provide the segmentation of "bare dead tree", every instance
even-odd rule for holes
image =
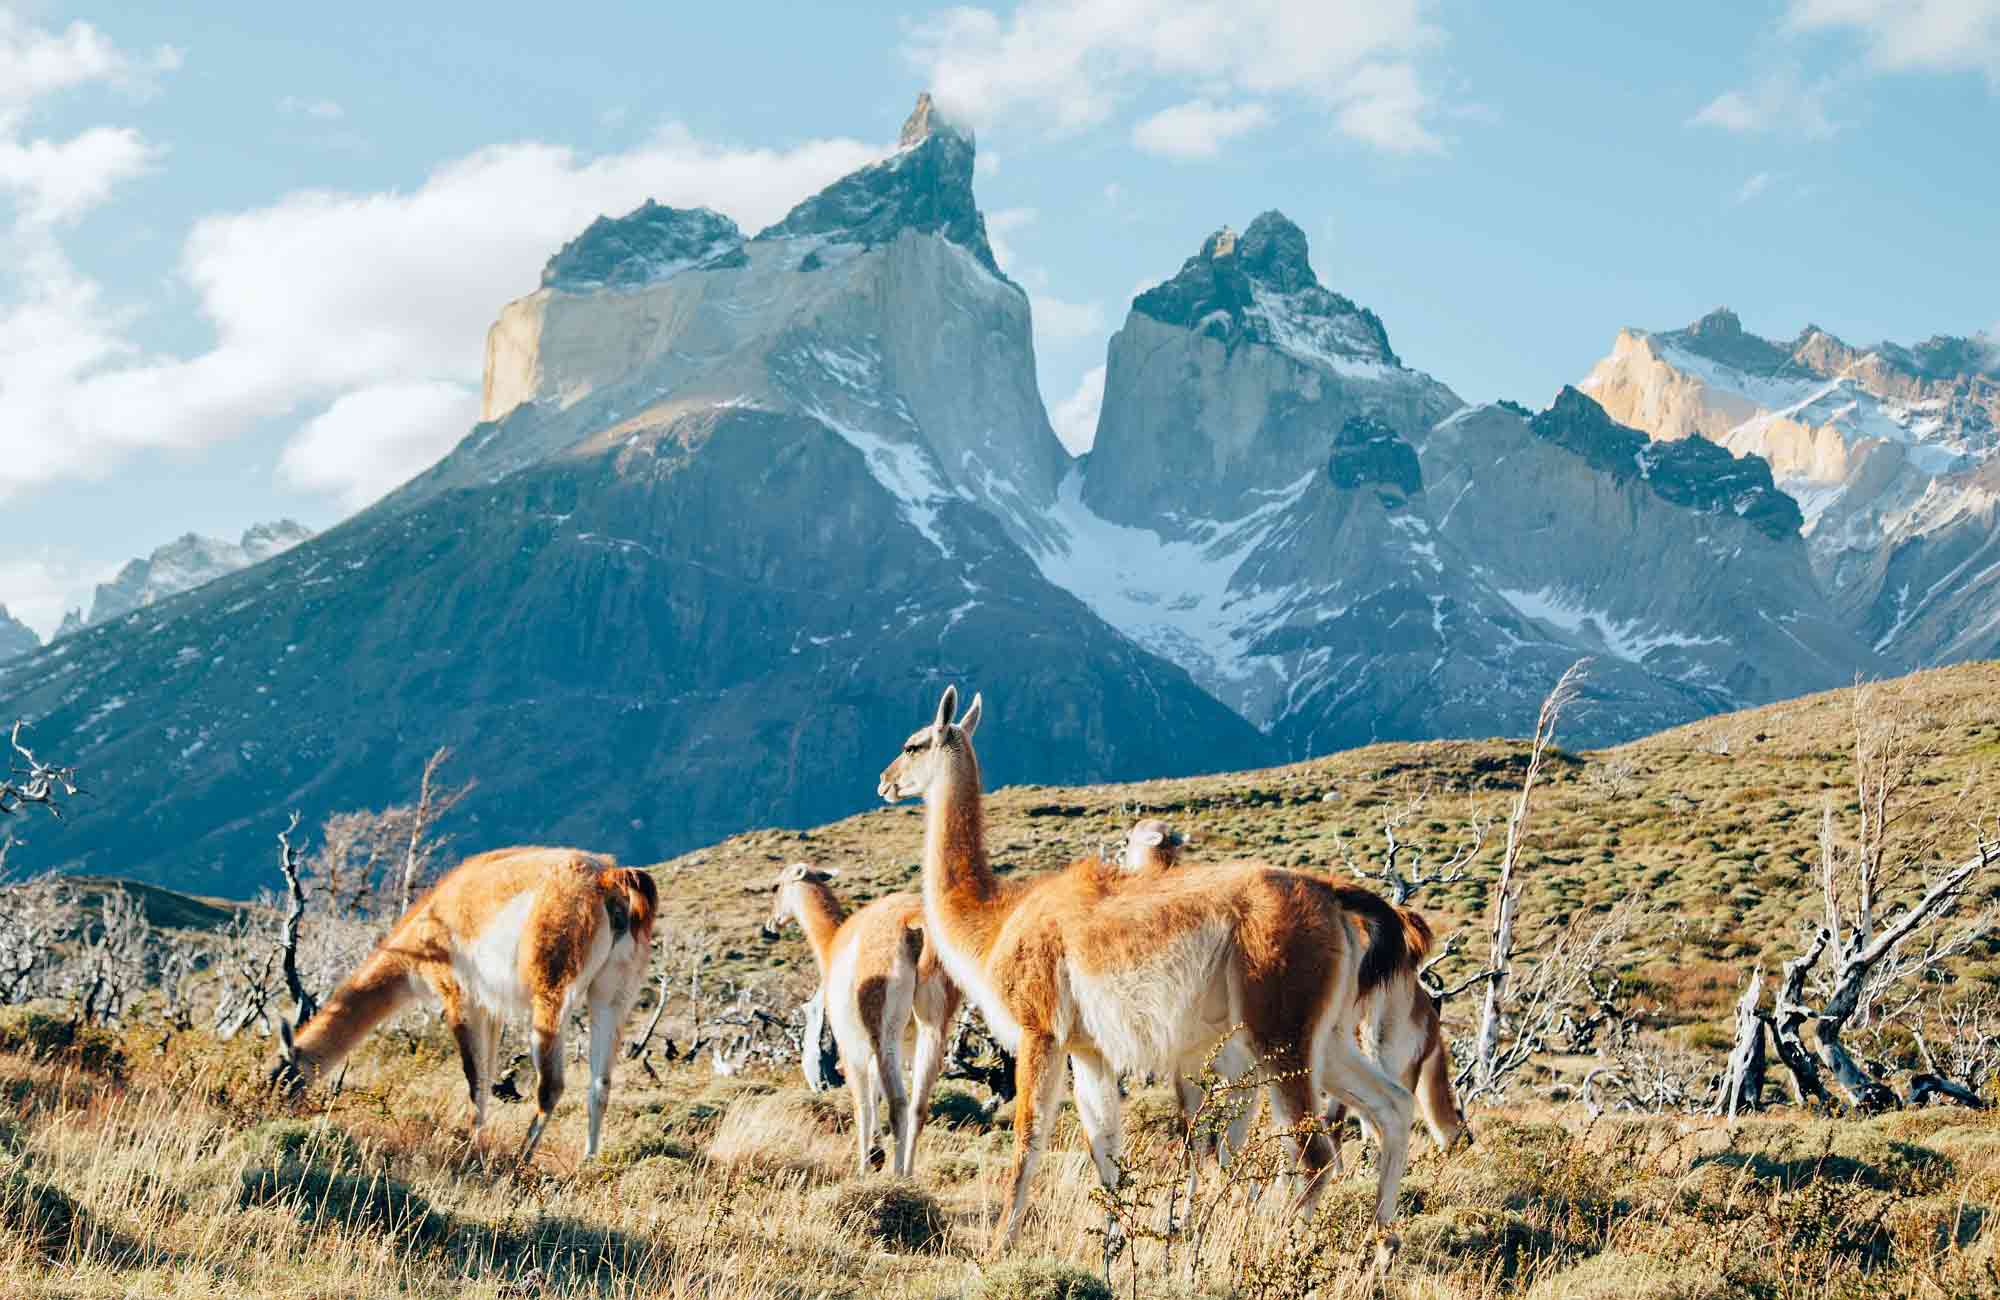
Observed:
[[[628,1059],[637,1059],[645,1055],[667,1008],[669,987],[673,972],[669,964],[661,962],[658,985],[655,991],[655,1006],[643,1032],[631,1041],[627,1047],[626,1054]]]
[[[218,1037],[228,1041],[256,1022],[269,1022],[269,1008],[278,988],[282,945],[273,941],[249,909],[240,909],[215,938],[213,951],[220,984],[211,1021]]]
[[[184,937],[169,937],[156,932],[152,981],[159,990],[163,1022],[172,1030],[185,1031],[193,1027],[193,1007],[190,997],[189,982],[211,957],[205,948]]]
[[[319,846],[307,862],[306,878],[321,913],[338,917],[367,919],[384,910],[378,903],[378,891],[404,831],[404,819],[397,808],[385,811],[347,811],[331,814],[322,823]]]
[[[120,1019],[126,1006],[146,985],[152,928],[138,899],[124,888],[112,888],[103,893],[94,927],[86,923],[84,943],[69,964],[69,995],[75,1004],[77,1021],[82,1024],[114,1023]]]
[[[1668,1045],[1656,1035],[1643,1035],[1619,1046],[1585,1076],[1578,1097],[1594,1119],[1610,1111],[1651,1115],[1708,1113],[1717,1085],[1713,1058]]]
[[[1897,707],[1879,707],[1871,690],[1857,687],[1854,698],[1856,818],[1852,832],[1844,835],[1830,803],[1822,812],[1820,839],[1822,918],[1799,955],[1784,965],[1769,1024],[1777,1053],[1792,1075],[1796,1098],[1873,1112],[1903,1104],[1892,1088],[1851,1053],[1842,1036],[1898,986],[1941,972],[1996,931],[2000,913],[1990,906],[1970,907],[1976,883],[2000,862],[2000,842],[1974,827],[1974,852],[1952,865],[1941,865],[1943,840],[1956,818],[1915,798],[1936,750],[1934,722]],[[1801,1032],[1809,1021],[1815,1030],[1810,1047]]]
[[[1466,820],[1458,838],[1442,861],[1426,867],[1426,858],[1436,853],[1432,845],[1412,841],[1408,829],[1420,823],[1429,811],[1429,790],[1410,795],[1400,807],[1384,815],[1384,832],[1387,848],[1380,866],[1371,868],[1358,863],[1350,856],[1345,839],[1339,845],[1350,874],[1384,884],[1397,907],[1408,905],[1424,889],[1456,883],[1468,878],[1484,843],[1489,821],[1475,810]]]
[[[1911,1032],[1925,1070],[1912,1078],[1908,1103],[1918,1106],[1932,1096],[1941,1096],[1976,1109],[1987,1108],[1981,1093],[2000,1071],[2000,997],[1988,992],[1946,1003],[1942,996],[1935,997],[1929,1019],[1942,1030],[1943,1059],[1933,1050],[1924,1031],[1925,1009],[1920,1003],[1912,1017]]]
[[[430,874],[433,862],[449,843],[449,837],[436,834],[436,825],[475,789],[477,780],[469,780],[458,786],[443,785],[439,779],[439,772],[452,756],[452,749],[441,745],[426,761],[421,777],[418,801],[408,812],[400,877],[399,912],[407,910],[416,895],[418,885]]]
[[[987,1109],[989,1114],[1014,1097],[1015,1061],[991,1034],[981,1014],[974,1008],[968,1008],[959,1018],[954,1028],[941,1072],[941,1078],[963,1080],[978,1084],[992,1093]]]
[[[1470,1064],[1471,1089],[1466,1100],[1497,1092],[1506,1073],[1523,1062],[1508,1065],[1502,1051],[1502,1032],[1510,1001],[1520,1002],[1508,986],[1513,967],[1516,917],[1524,886],[1517,878],[1519,860],[1532,806],[1532,796],[1562,713],[1578,695],[1590,660],[1581,658],[1565,672],[1542,703],[1521,788],[1510,814],[1494,903],[1491,944],[1482,1009]]]
[[[7,774],[0,776],[0,816],[11,816],[26,808],[39,806],[59,821],[62,815],[61,800],[82,793],[75,779],[75,768],[43,762],[20,742],[24,723],[16,719],[9,738],[13,753]]]
[[[301,923],[305,915],[306,901],[298,855],[289,838],[299,824],[299,813],[293,812],[286,828],[277,836],[280,849],[280,868],[287,885],[288,905],[279,939],[280,964],[286,987],[296,1008],[292,1024],[294,1029],[305,1024],[317,1010],[317,997],[303,984],[299,973],[298,954]]]
[[[79,933],[82,913],[80,898],[73,884],[57,876],[44,876],[0,888],[0,1005],[25,1002],[52,991],[51,979],[61,960],[61,947]]]
[[[1590,1015],[1616,987],[1608,980],[1616,954],[1647,915],[1638,903],[1628,898],[1603,913],[1584,914],[1544,926],[1532,945],[1511,956],[1506,998],[1495,1018],[1492,1057],[1483,1059],[1474,1052],[1464,1061],[1454,1082],[1466,1102],[1480,1096],[1495,1097],[1506,1091],[1512,1076],[1538,1056],[1561,1045],[1580,1015]],[[1615,1018],[1621,1025],[1630,1020],[1630,1012],[1620,1008]]]

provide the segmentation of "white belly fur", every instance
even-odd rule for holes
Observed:
[[[1083,974],[1071,963],[1068,973],[1076,1023],[1084,1036],[1118,1069],[1171,1072],[1188,1054],[1204,1050],[1227,1025],[1214,1023],[1212,994],[1222,987],[1229,928],[1218,919],[1167,941],[1146,964],[1118,971]]]
[[[521,981],[521,944],[526,935],[526,922],[535,902],[535,893],[531,890],[518,894],[497,910],[478,934],[454,952],[453,968],[466,995],[488,1012],[511,1018],[528,1013],[531,992]]]

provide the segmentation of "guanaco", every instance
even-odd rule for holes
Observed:
[[[1397,908],[1405,929],[1407,959],[1388,982],[1369,995],[1366,1012],[1358,1028],[1361,1045],[1386,1071],[1414,1093],[1418,1112],[1438,1150],[1448,1150],[1462,1137],[1471,1138],[1451,1084],[1449,1055],[1436,1002],[1418,979],[1418,970],[1433,946],[1434,938],[1426,919],[1414,909]],[[1177,867],[1186,837],[1163,819],[1145,819],[1135,824],[1126,837],[1120,865],[1130,873],[1156,873]],[[1241,1149],[1255,1107],[1240,1107],[1224,1133],[1216,1135],[1215,1152],[1226,1168],[1231,1153]],[[1175,1079],[1183,1116],[1191,1121],[1203,1101],[1203,1091],[1184,1073]],[[1336,1098],[1329,1101],[1324,1117],[1337,1135],[1346,1117],[1348,1108]],[[1336,1171],[1341,1165],[1337,1142],[1334,1154]]]
[[[961,998],[924,936],[922,899],[908,891],[884,895],[849,915],[827,884],[839,872],[794,862],[779,875],[765,932],[773,935],[788,921],[796,921],[805,933],[821,975],[821,991],[855,1108],[859,1174],[866,1175],[879,1122],[878,1102],[885,1100],[895,1149],[893,1170],[906,1177],[913,1172],[916,1147],[942,1066],[951,1022],[958,1010]],[[903,1038],[914,1016],[917,1030],[913,1084],[905,1091],[900,1064]]]
[[[926,806],[922,878],[926,929],[953,980],[979,1006],[996,1037],[1016,1054],[1016,1141],[994,1253],[1013,1244],[1063,1085],[1065,1053],[1075,1074],[1078,1113],[1102,1184],[1115,1190],[1120,1180],[1118,1074],[1125,1069],[1180,1073],[1220,1042],[1240,1038],[1269,1087],[1278,1121],[1289,1130],[1328,1092],[1353,1106],[1381,1136],[1382,1157],[1377,1199],[1378,1267],[1392,1249],[1396,1191],[1406,1165],[1412,1095],[1356,1049],[1355,1030],[1367,997],[1405,963],[1404,928],[1386,903],[1366,890],[1344,889],[1323,878],[1246,862],[1140,879],[1091,859],[1034,880],[1001,882],[993,873],[985,849],[980,768],[971,742],[983,712],[979,695],[959,718],[957,689],[948,686],[929,725],[912,734],[879,780],[878,791],[887,802],[921,796]],[[1287,1138],[1305,1179],[1293,1209],[1308,1213],[1323,1191],[1332,1148],[1323,1132]]]
[[[298,1088],[333,1069],[368,1033],[426,987],[435,995],[458,1046],[472,1103],[474,1135],[484,1124],[501,1029],[507,1019],[527,1015],[538,1076],[537,1110],[520,1150],[522,1160],[532,1157],[563,1090],[563,1031],[569,1013],[581,1002],[589,1010],[590,1064],[586,1158],[596,1156],[620,1031],[644,980],[658,907],[657,887],[649,874],[573,848],[516,847],[476,855],[455,867],[413,905],[314,1015],[301,1026],[281,1024],[282,1053],[272,1080]]]

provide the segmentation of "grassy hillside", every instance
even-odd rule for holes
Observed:
[[[528,1109],[502,1104],[484,1141],[468,1144],[462,1076],[450,1040],[433,1019],[389,1028],[362,1048],[341,1091],[286,1103],[263,1088],[269,1045],[140,1023],[121,1035],[9,1010],[0,1021],[0,1296],[698,1296],[729,1300],[1110,1300],[1095,1274],[1104,1212],[1072,1113],[1059,1118],[1022,1244],[1004,1264],[981,1262],[1013,1136],[960,1084],[941,1088],[912,1185],[855,1176],[846,1095],[803,1092],[795,1065],[718,1079],[707,1062],[620,1067],[601,1164],[582,1164],[581,1072],[532,1168],[513,1161]],[[2000,1297],[2000,1113],[1947,1108],[1844,1121],[1782,1108],[1728,1126],[1700,1115],[1589,1118],[1583,1106],[1531,1087],[1470,1114],[1478,1146],[1443,1158],[1424,1145],[1401,1198],[1403,1248],[1386,1294],[1428,1300],[1824,1300],[1828,1297]],[[1608,752],[1559,755],[1537,808],[1524,865],[1530,922],[1642,898],[1656,906],[1624,957],[1656,1024],[1716,1019],[1754,956],[1782,956],[1817,903],[1813,868],[1821,807],[1849,808],[1854,697],[1841,691],[1686,727]],[[1002,789],[989,799],[990,844],[1006,870],[1032,873],[1108,847],[1141,812],[1169,816],[1195,837],[1195,860],[1243,855],[1328,868],[1381,857],[1384,817],[1430,792],[1401,838],[1450,848],[1479,817],[1495,823],[1467,878],[1421,900],[1445,931],[1479,919],[1525,748],[1499,741],[1384,745],[1273,770],[1114,787]],[[915,883],[921,812],[898,806],[805,832],[755,832],[657,866],[666,908],[659,956],[678,971],[691,951],[713,952],[708,985],[768,983],[782,1006],[812,984],[800,941],[757,938],[775,869],[799,858],[842,869],[842,891],[856,900]],[[1196,1205],[1172,1207],[1201,1234],[1141,1238],[1112,1271],[1117,1295],[1156,1300],[1363,1295],[1371,1172],[1359,1143],[1348,1141],[1347,1176],[1306,1226],[1210,1172]],[[2000,664],[1927,673],[1876,689],[1868,708],[1921,714],[1935,751],[1922,769],[1913,825],[1929,825],[2000,785]],[[1186,1157],[1168,1094],[1134,1079],[1126,1108],[1129,1179],[1114,1208],[1136,1229],[1162,1224]],[[158,924],[199,927],[207,903],[146,894]],[[1235,1167],[1274,1173],[1277,1148],[1267,1135]],[[1968,980],[2000,975],[1975,953]]]
[[[1610,750],[1559,755],[1537,800],[1522,864],[1528,885],[1523,916],[1560,918],[1633,896],[1657,907],[1628,955],[1640,987],[1668,1018],[1713,1017],[1733,1000],[1751,960],[1795,953],[1802,921],[1816,915],[1818,839],[1822,807],[1853,813],[1854,692],[1851,688],[1709,719]],[[1496,741],[1380,744],[1284,767],[1188,779],[1071,788],[1024,786],[993,791],[987,802],[989,845],[999,871],[1037,872],[1113,847],[1139,815],[1167,816],[1194,838],[1191,861],[1250,856],[1280,864],[1340,868],[1347,858],[1372,866],[1385,851],[1383,820],[1421,790],[1431,791],[1425,815],[1399,835],[1447,852],[1477,817],[1494,823],[1469,878],[1417,899],[1442,934],[1483,914],[1500,850],[1506,813],[1527,758],[1524,742]],[[667,917],[683,926],[708,928],[721,940],[725,965],[740,971],[810,961],[797,937],[766,946],[755,935],[767,901],[743,891],[794,859],[842,870],[841,892],[857,900],[917,886],[922,808],[909,804],[862,814],[810,831],[755,831],[657,865]],[[2000,663],[1986,662],[1927,672],[1870,687],[1869,708],[1923,715],[1938,752],[1924,769],[1920,817],[1941,813],[1971,783],[1970,813],[2000,812]],[[1971,962],[1967,973],[2000,983],[2000,964]],[[870,772],[828,773],[828,779],[874,782]]]

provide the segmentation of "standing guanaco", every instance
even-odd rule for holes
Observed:
[[[906,1177],[913,1171],[916,1147],[942,1067],[948,1032],[961,1001],[924,934],[921,897],[907,892],[884,895],[849,915],[826,883],[839,873],[796,862],[779,874],[765,931],[773,934],[787,921],[796,921],[804,931],[821,974],[821,993],[855,1106],[859,1172],[865,1176],[879,1123],[878,1102],[886,1100],[895,1151],[893,1170]],[[900,1067],[902,1040],[913,1016],[918,1026],[913,1085],[906,1093]]]

